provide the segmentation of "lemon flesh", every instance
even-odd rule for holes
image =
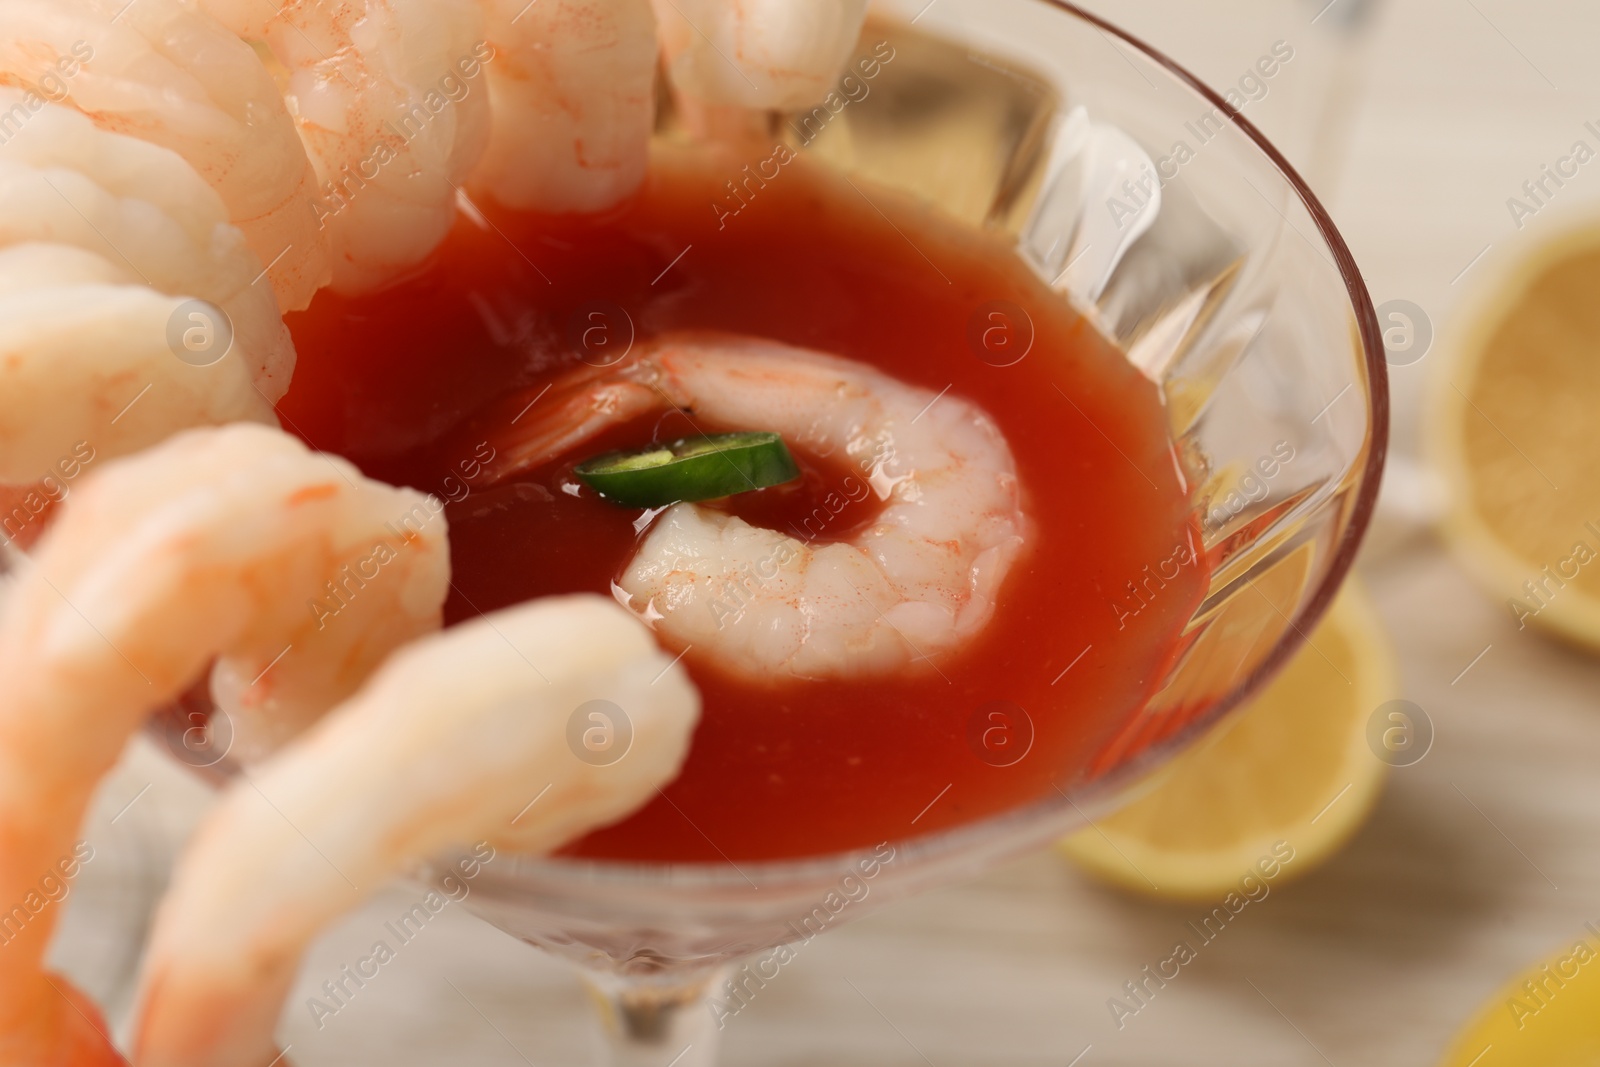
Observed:
[[[1445,478],[1451,505],[1442,530],[1470,573],[1496,597],[1519,628],[1536,625],[1593,648],[1600,648],[1600,435],[1593,431],[1600,408],[1600,226],[1546,244],[1499,281],[1449,349],[1431,381],[1427,441],[1431,461]]]
[[[1600,1064],[1600,932],[1587,927],[1547,960],[1516,976],[1483,1005],[1477,1015],[1451,1046],[1440,1067],[1589,1067]]]
[[[1121,887],[1163,897],[1206,900],[1232,890],[1267,857],[1293,856],[1280,866],[1283,877],[1303,874],[1335,852],[1363,822],[1380,792],[1388,766],[1368,747],[1368,719],[1395,691],[1395,666],[1380,623],[1362,590],[1349,582],[1307,643],[1265,689],[1197,746],[1173,759],[1149,791],[1121,809],[1060,842],[1062,850],[1089,871]]]

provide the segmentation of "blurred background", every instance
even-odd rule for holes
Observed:
[[[1600,7],[1575,0],[1090,0],[1084,5],[1169,54],[1219,90],[1230,86],[1279,40],[1290,43],[1296,58],[1245,111],[1308,178],[1349,242],[1379,308],[1404,307],[1422,354],[1392,368],[1393,448],[1379,520],[1358,566],[1400,663],[1395,698],[1413,701],[1431,722],[1435,740],[1423,760],[1395,769],[1368,822],[1332,861],[1252,906],[1121,1026],[1108,1007],[1210,907],[1138,899],[1099,884],[1052,850],[863,919],[811,944],[731,1022],[724,1036],[728,1064],[1159,1065],[1431,1064],[1510,977],[1600,925],[1600,659],[1518,625],[1503,603],[1473,584],[1432,533],[1442,491],[1419,460],[1421,398],[1485,285],[1578,220],[1600,216],[1600,162],[1581,168],[1533,216],[1515,219],[1506,202],[1581,138],[1600,146],[1600,77]],[[307,963],[281,1032],[295,1064],[584,1063],[590,1052],[586,997],[561,964],[450,908],[338,1016],[315,1021],[303,1005],[325,979],[368,950],[386,919],[409,906],[415,890],[390,890],[324,937]],[[93,818],[105,843],[76,886],[56,962],[117,1013],[125,1009],[137,927],[162,889],[168,858],[206,804],[206,791],[142,740],[102,791]]]

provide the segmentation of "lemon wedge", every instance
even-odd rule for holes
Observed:
[[[1253,700],[1192,749],[1175,758],[1139,798],[1060,842],[1062,850],[1090,872],[1120,887],[1173,899],[1212,899],[1239,888],[1242,878],[1275,881],[1303,874],[1335,852],[1363,822],[1381,790],[1388,767],[1369,742],[1369,725],[1396,688],[1396,667],[1380,623],[1364,593],[1352,579],[1288,666]],[[1390,730],[1422,729],[1422,724],[1397,720]]]
[[[1443,476],[1451,502],[1441,529],[1469,572],[1499,600],[1518,627],[1539,626],[1593,648],[1600,648],[1600,438],[1591,429],[1600,406],[1600,224],[1592,224],[1541,246],[1492,283],[1443,356],[1429,383],[1426,441],[1430,462]]]
[[[1440,1067],[1589,1067],[1600,1064],[1600,932],[1591,925],[1547,960],[1514,977],[1488,1001],[1451,1046]]]

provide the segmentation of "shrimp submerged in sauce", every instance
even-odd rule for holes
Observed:
[[[587,368],[555,388],[537,420],[527,419],[500,440],[492,479],[555,460],[610,427],[656,410],[689,409],[702,424],[771,430],[809,454],[844,458],[861,470],[883,510],[867,528],[834,542],[803,541],[787,532],[758,527],[714,507],[680,502],[659,515],[617,584],[617,594],[674,644],[714,652],[718,664],[749,678],[890,675],[966,646],[990,620],[998,591],[1022,549],[1028,524],[1013,457],[997,427],[983,411],[964,399],[911,386],[864,364],[768,341],[707,336],[666,338],[636,360],[599,376]]]

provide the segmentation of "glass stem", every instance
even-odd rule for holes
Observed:
[[[713,1067],[721,1034],[707,997],[731,971],[729,967],[683,975],[670,973],[646,977],[587,971],[581,974],[596,1006],[602,1048],[599,1062],[607,1067]]]

